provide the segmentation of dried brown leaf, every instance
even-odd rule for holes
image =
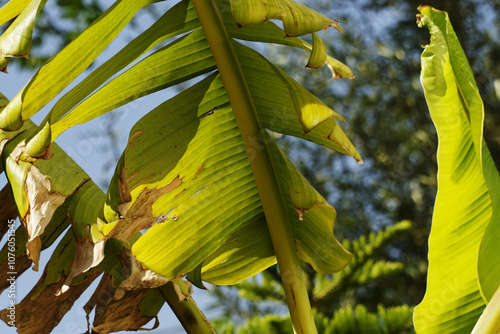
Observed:
[[[128,243],[132,236],[137,232],[143,229],[151,227],[158,222],[158,218],[153,216],[153,204],[162,196],[176,189],[182,185],[183,180],[179,175],[170,182],[170,183],[163,187],[157,188],[144,189],[139,195],[132,205],[127,209],[123,219],[119,221],[115,228],[113,230],[108,236],[110,238],[114,238],[123,242]],[[122,183],[119,183],[119,189],[128,189],[128,185],[126,188]],[[128,198],[126,194],[121,194],[120,196],[122,200]]]
[[[21,220],[28,234],[28,240],[27,247],[29,251],[29,256],[34,263],[34,270],[38,269],[38,262],[41,245],[39,238],[43,233],[46,227],[50,222],[55,211],[64,201],[67,197],[55,192],[50,192],[51,188],[51,181],[44,175],[40,171],[37,167],[31,166],[28,171],[25,183],[25,192],[29,205],[29,209],[26,215]]]
[[[126,279],[116,288],[115,299],[119,299],[125,295],[125,291],[130,291],[145,288],[155,288],[166,284],[169,280],[144,267],[142,263],[138,261],[129,249],[125,248],[124,249],[123,253],[119,254],[120,261],[121,261],[125,271],[125,275]]]
[[[104,259],[104,254],[105,238],[95,243],[87,238],[79,241],[75,236],[75,257],[69,274],[60,290],[55,294],[59,295],[67,292],[73,282],[78,276],[96,266]]]
[[[145,296],[149,293],[150,289],[139,289],[132,291],[126,291],[122,298],[118,300],[114,298],[116,291],[112,283],[112,275],[105,274],[90,300],[85,306],[84,309],[88,315],[95,308],[95,316],[92,331],[97,333],[102,334],[126,330],[131,331],[141,330],[143,326],[155,318],[156,322],[152,329],[156,328],[159,324],[157,317],[146,316],[142,316],[139,308],[139,304]]]
[[[11,191],[10,186],[6,185],[0,192],[0,208],[1,206],[0,215],[0,239],[6,233],[9,228],[9,221],[16,219],[18,215],[17,209],[14,202]]]
[[[60,321],[65,314],[70,310],[74,303],[88,287],[100,274],[100,272],[94,271],[88,274],[81,283],[71,288],[69,292],[61,296],[56,296],[56,292],[60,289],[65,279],[64,274],[57,283],[49,284],[36,298],[34,297],[39,285],[41,285],[47,274],[47,268],[41,279],[31,291],[15,308],[15,323],[19,334],[49,334],[52,330]],[[11,320],[8,316],[9,310],[5,309],[0,312],[0,319],[7,323]]]

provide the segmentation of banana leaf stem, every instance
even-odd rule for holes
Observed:
[[[500,332],[500,287],[499,287],[487,305],[480,317],[473,330],[471,334],[496,334]]]
[[[211,49],[232,107],[250,162],[268,225],[280,272],[295,333],[304,334],[312,334],[317,333],[306,288],[306,278],[297,255],[291,226],[287,216],[286,209],[279,187],[269,150],[266,146],[266,141],[262,137],[262,128],[251,96],[231,41],[213,0],[194,0],[192,1]]]
[[[165,300],[169,305],[187,333],[194,334],[216,334],[215,330],[191,297],[189,291],[187,284],[180,279],[169,282],[165,285],[159,288],[159,290]],[[187,296],[185,300],[179,300],[179,294]]]

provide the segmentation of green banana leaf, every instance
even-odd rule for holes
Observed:
[[[5,146],[2,153],[2,160],[6,170],[6,174],[9,181],[21,220],[27,232],[28,241],[27,246],[30,258],[34,261],[35,271],[38,266],[38,262],[41,246],[40,237],[51,222],[54,213],[61,204],[89,179],[88,175],[75,163],[56,145],[52,145],[53,158],[49,160],[40,159],[33,162],[22,161],[19,156],[23,154],[24,141],[36,130],[36,126],[30,121],[24,125],[25,130],[8,142]]]
[[[276,262],[275,253],[282,245],[276,244],[273,235],[282,228],[288,262],[284,280],[287,293],[297,293],[290,305],[294,325],[300,333],[314,329],[305,287],[291,286],[302,280],[298,256],[320,273],[332,273],[343,269],[352,257],[333,236],[333,226],[337,212],[309,184],[277,146],[268,130],[303,138],[352,156],[361,163],[361,158],[336,121],[344,119],[258,53],[230,39],[228,35],[247,40],[284,44],[311,51],[308,67],[319,67],[326,63],[335,77],[352,77],[352,71],[326,54],[326,49],[317,35],[313,35],[313,46],[295,37],[333,26],[339,30],[337,23],[291,0],[268,0],[264,9],[261,2],[216,1],[225,20],[221,22],[219,14],[213,15],[231,47],[224,50],[242,68],[239,81],[224,85],[217,69],[224,65],[214,59],[213,32],[197,18],[204,1],[181,1],[148,29],[61,98],[37,128],[28,120],[61,92],[96,59],[141,8],[157,0],[122,0],[115,3],[78,37],[43,66],[10,103],[0,97],[0,140],[2,161],[25,232],[25,239],[20,238],[19,256],[32,258],[36,265],[40,251],[53,239],[49,231],[59,235],[67,224],[71,226],[46,267],[42,278],[28,298],[18,305],[23,314],[34,308],[40,313],[54,297],[65,303],[61,313],[48,312],[46,319],[27,316],[18,328],[31,328],[46,320],[45,330],[50,331],[91,281],[104,272],[101,283],[84,309],[89,314],[95,307],[94,330],[104,332],[128,329],[137,330],[154,317],[164,303],[165,291],[184,284],[179,278],[186,276],[201,288],[203,280],[218,284],[234,284],[263,270]],[[53,141],[69,127],[86,122],[139,98],[199,76],[200,82],[151,111],[132,128],[128,144],[118,164],[108,192],[105,196],[90,179]],[[256,130],[251,138],[243,134],[235,114],[241,115],[241,108],[234,107],[230,92],[233,84],[245,88]],[[20,1],[12,2],[0,14],[6,17],[19,15],[19,26],[32,27],[31,21],[23,16],[23,10],[34,13],[33,5],[43,0],[34,0],[25,6]],[[279,223],[270,220],[264,202],[270,199],[279,205]],[[268,162],[260,177],[255,176],[254,158],[264,153]],[[181,36],[134,64],[136,60],[162,41]],[[264,194],[261,185],[264,178],[270,180],[273,195]],[[276,17],[282,17],[284,30],[269,22],[258,23]],[[226,31],[229,22],[244,28]],[[190,303],[191,312],[200,312]],[[107,298],[98,298],[107,290]],[[132,64],[124,73],[117,73]],[[5,320],[5,309],[0,315]]]
[[[27,58],[31,48],[31,44],[34,21],[37,15],[43,7],[46,1],[16,0],[12,0],[0,9],[0,26],[19,15],[12,25],[4,32],[0,38],[0,71],[7,73],[7,66],[12,57],[22,57]]]
[[[198,27],[200,22],[196,19],[191,2],[183,1],[171,9],[156,23],[108,61],[97,69],[82,82],[59,100],[40,127],[38,133],[34,137],[27,153],[31,156],[43,156],[47,150],[46,146],[68,128],[77,124],[81,124],[131,101],[214,69],[214,64],[201,30],[184,37],[159,50],[122,75],[116,78],[78,105],[78,103],[107,79],[145,52],[161,41]],[[294,37],[286,37],[282,30],[270,22],[264,25],[254,25],[257,29],[241,29],[233,33],[234,37],[249,40],[285,44],[316,52],[308,43]],[[326,61],[321,63],[316,60],[316,68],[326,63],[333,73],[333,78],[353,77],[352,72],[343,64],[328,55]],[[83,43],[91,43],[93,36],[89,34],[86,39],[75,41],[77,47]],[[223,10],[228,8],[228,2],[219,0],[218,5]],[[177,50],[190,47],[189,58]],[[8,110],[14,107],[7,106],[3,116],[16,114]],[[50,62],[65,61],[60,57]],[[319,38],[315,38],[317,44],[323,45]],[[22,121],[18,117],[15,125]],[[49,130],[45,121],[51,125]],[[67,49],[74,49],[68,45]],[[137,86],[135,82],[142,82]],[[25,108],[25,101],[21,106]]]
[[[50,116],[52,141],[69,127],[83,123],[143,96],[171,86],[214,69],[214,63],[202,33],[200,29],[187,36],[182,38],[159,50],[139,63],[130,70],[115,79],[77,106],[69,113],[65,115],[61,112],[76,104],[83,97],[83,93],[76,98],[67,93],[68,99],[73,102],[69,106],[58,101]],[[249,40],[286,44],[308,50],[313,50],[309,44],[299,39],[291,37],[285,38],[285,34],[279,35],[278,31],[284,32],[274,24],[270,23],[263,28],[255,29],[250,33],[246,32],[247,28],[234,32],[234,37]],[[343,64],[328,56],[326,63],[336,77],[345,77],[352,78],[352,72]],[[192,18],[192,6],[186,3],[180,7],[186,11],[179,15],[179,9],[164,15],[171,20],[176,17],[179,21],[178,25],[184,27],[178,18]],[[89,82],[94,89],[98,86],[95,79],[101,75],[100,68],[89,76]],[[190,27],[198,27],[197,22],[192,19],[186,19]],[[189,48],[190,58],[178,50],[183,48]],[[118,55],[111,59],[109,63],[120,63]],[[185,31],[179,30],[171,33],[167,37]],[[83,90],[84,82],[74,89]],[[224,8],[225,2],[219,1],[220,7]],[[108,69],[103,69],[101,73],[109,73]],[[113,68],[112,73],[118,71]],[[142,85],[135,85],[138,81]],[[60,102],[62,107],[57,108]],[[60,100],[65,101],[66,96]],[[86,89],[87,93],[92,90]],[[103,82],[100,79],[97,83]]]
[[[318,31],[319,30],[326,29],[332,26],[336,28],[340,31],[340,28],[336,22],[318,13],[303,5],[292,0],[269,0],[265,1],[255,0],[250,1],[238,0],[231,0],[231,7],[233,16],[237,26],[241,27],[262,22],[274,18],[279,18],[283,21],[284,31],[287,36],[299,36]]]
[[[427,25],[431,34],[431,42],[422,54],[422,68],[421,79],[430,113],[438,134],[438,188],[429,243],[429,268],[426,294],[421,304],[415,308],[414,321],[417,333],[471,333],[486,304],[499,286],[499,267],[496,260],[499,234],[498,197],[500,179],[483,138],[484,107],[467,60],[446,13],[421,5],[418,18],[419,26]]]
[[[28,55],[31,49],[31,44],[35,19],[38,13],[41,11],[47,0],[32,0],[25,8],[15,20],[0,37],[0,48],[2,57],[21,57],[28,58]]]
[[[31,80],[12,100],[0,113],[0,129],[12,131],[21,127],[24,121],[36,113],[59,93],[91,64],[97,57],[116,37],[138,10],[159,0],[119,0],[104,13],[76,39],[39,69]]]
[[[52,141],[61,133],[72,126],[83,123],[147,94],[160,90],[203,73],[213,70],[215,66],[202,31],[197,30],[159,50],[139,63],[128,71],[113,80],[101,89],[92,95],[59,120],[51,124]],[[246,72],[250,77],[249,83],[256,96],[257,107],[262,113],[261,118],[264,125],[271,130],[288,134],[313,141],[354,157],[361,163],[361,158],[341,129],[330,116],[343,120],[343,118],[309,94],[305,94],[304,89],[285,74],[256,53],[248,55],[251,51],[247,49],[242,57],[242,65],[248,68]],[[266,93],[265,89],[256,89],[264,85],[283,92],[276,93],[284,97],[278,100]],[[296,100],[302,97],[309,99],[311,109],[300,108],[296,106],[305,105],[307,101],[295,101],[290,105],[290,98]],[[288,112],[277,118],[271,111],[285,108]],[[183,49],[189,49],[192,56],[184,54]],[[273,77],[278,73],[282,80]],[[250,57],[252,61],[248,63],[244,60]],[[256,95],[263,91],[266,96]],[[302,126],[297,121],[297,116],[301,120]],[[315,113],[320,113],[322,117],[316,117]],[[296,92],[291,94],[287,91]]]
[[[32,0],[10,0],[10,1],[0,8],[0,25],[2,25],[19,15],[26,7],[31,1]]]
[[[309,51],[313,51],[313,46],[298,37],[287,36],[285,32],[274,23],[269,21],[264,22],[260,24],[253,24],[240,29],[234,29],[234,20],[231,14],[230,4],[224,0],[218,0],[216,3],[218,7],[228,34],[233,38],[251,41],[267,43],[272,43],[291,46]],[[332,79],[345,78],[354,78],[352,71],[344,64],[329,55],[327,55],[325,62],[332,73]],[[321,43],[318,43],[320,49],[322,48]],[[317,64],[317,68],[324,64]]]
[[[199,22],[190,1],[184,0],[174,6],[161,17],[145,31],[128,44],[121,50],[88,76],[79,84],[69,92],[62,97],[55,105],[47,117],[51,124],[55,124],[73,108],[85,98],[94,91],[108,79],[159,43],[170,38],[189,31],[199,27]],[[52,141],[58,136],[61,130],[52,128]],[[79,113],[83,109],[78,109],[72,113]],[[84,101],[87,106],[93,101]],[[171,64],[161,64],[168,68]],[[74,121],[64,128],[74,125]],[[165,55],[167,59],[173,55]],[[152,66],[149,61],[146,66]],[[157,57],[154,61],[158,61]],[[66,117],[65,120],[71,117]]]
[[[160,49],[140,62],[123,74],[117,77],[77,106],[61,119],[52,124],[53,139],[69,127],[86,122],[129,102],[144,96],[208,72],[214,70],[215,66],[209,48],[202,31],[198,29]],[[184,53],[185,48],[190,50],[189,54]]]
[[[151,227],[132,247],[133,254],[149,268],[165,277],[172,279],[183,276],[193,270],[214,252],[225,265],[220,269],[227,272],[230,261],[238,266],[232,274],[233,281],[218,281],[213,263],[203,271],[211,270],[212,282],[218,284],[234,284],[263,270],[271,264],[269,253],[262,252],[266,248],[270,249],[270,239],[265,243],[248,245],[239,240],[239,248],[248,249],[248,253],[234,252],[227,243],[231,244],[231,235],[241,229],[245,229],[247,224],[258,221],[263,214],[249,164],[220,78],[212,75],[199,84],[163,104],[142,119],[131,131],[129,142],[110,187],[107,204],[108,222],[114,227],[107,231],[108,236],[125,242],[138,231]],[[329,273],[341,270],[351,258],[334,238],[332,233],[335,211],[304,181],[276,147],[273,152],[278,170],[289,171],[281,182],[283,192],[290,193],[291,199],[289,217],[295,226],[297,247],[302,258],[320,271]],[[220,247],[224,247],[232,258],[221,260]],[[316,241],[320,239],[325,239],[321,251]],[[301,193],[303,197],[293,198],[294,193]],[[246,267],[242,265],[251,261],[254,265]]]
[[[268,1],[252,0],[248,1],[242,0],[231,0],[232,15],[234,16],[234,20],[239,27],[245,27],[245,26],[262,22],[266,20],[274,19],[286,15],[285,7],[278,1],[274,1],[272,0]]]
[[[3,132],[5,138],[11,138],[3,149],[4,163],[6,163],[9,182],[13,189],[24,226],[16,231],[14,253],[6,243],[0,253],[0,267],[5,269],[0,276],[4,278],[0,286],[2,290],[9,286],[9,253],[15,256],[17,277],[23,274],[33,261],[35,270],[37,270],[40,251],[49,247],[70,224],[72,227],[58,245],[45,269],[41,279],[29,295],[16,305],[17,314],[21,317],[16,323],[19,330],[32,331],[37,328],[43,328],[42,332],[49,333],[59,322],[65,313],[70,310],[73,304],[94,280],[104,271],[111,273],[116,279],[116,286],[126,290],[126,294],[134,294],[139,288],[147,296],[151,288],[146,280],[134,283],[137,276],[132,274],[126,261],[123,268],[118,258],[109,248],[105,252],[105,241],[97,226],[102,216],[102,204],[104,200],[104,194],[88,177],[57,145],[53,144],[53,157],[48,160],[40,159],[30,162],[16,161],[11,155],[37,127],[28,119],[19,132]],[[37,210],[36,201],[41,199],[33,198],[29,192],[30,187],[24,186],[33,170],[44,180],[51,194],[65,194],[62,202],[52,208],[53,212],[43,211],[43,218],[31,213]],[[148,314],[148,321],[155,316],[165,301],[157,292],[154,299],[148,298],[141,308]],[[0,318],[9,323],[9,309],[0,312]],[[14,168],[27,171],[28,176],[11,172]],[[113,324],[116,331],[129,328],[122,324]],[[106,318],[100,322],[107,327],[114,320]],[[60,308],[51,308],[47,306],[54,303],[54,297],[59,304]],[[33,234],[34,229],[39,228],[45,224],[41,220],[49,221],[43,229]],[[114,301],[116,305],[126,304],[128,299]],[[36,190],[42,200],[47,204],[42,191]],[[115,253],[123,252],[123,245],[120,251]]]

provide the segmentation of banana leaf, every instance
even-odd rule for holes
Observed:
[[[471,333],[483,310],[500,283],[498,278],[497,249],[499,230],[498,202],[500,178],[483,138],[484,107],[470,67],[446,13],[421,5],[418,20],[420,26],[428,25],[431,35],[431,42],[422,54],[422,68],[421,79],[430,113],[438,134],[438,188],[429,243],[429,268],[426,294],[421,304],[415,308],[414,321],[417,333]]]

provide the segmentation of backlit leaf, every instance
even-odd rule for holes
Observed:
[[[467,61],[451,25],[447,14],[429,7],[418,7],[422,14],[419,18],[420,25],[427,25],[431,33],[431,41],[422,54],[422,68],[421,79],[430,113],[438,134],[438,188],[429,243],[429,268],[426,294],[421,304],[415,308],[414,322],[417,333],[470,333],[485,306],[478,283],[478,254],[481,241],[492,216],[492,204],[483,170],[492,167],[492,163],[487,162],[488,153],[482,138],[484,111]],[[488,271],[492,264],[489,260]]]

